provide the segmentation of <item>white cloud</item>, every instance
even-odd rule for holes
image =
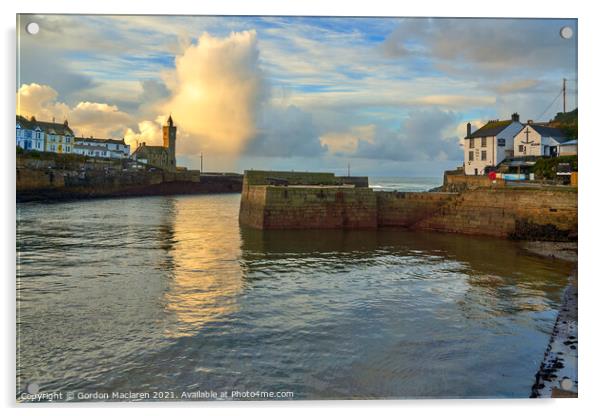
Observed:
[[[351,154],[357,151],[360,140],[369,143],[374,143],[376,131],[376,125],[372,124],[368,125],[364,125],[351,127],[348,131],[342,132],[329,132],[320,136],[320,142],[327,147],[330,153],[337,154]]]
[[[196,44],[191,44],[175,61],[175,71],[165,74],[165,82],[171,92],[171,96],[162,107],[164,113],[171,113],[178,127],[190,134],[192,140],[199,141],[199,146],[215,153],[238,154],[249,140],[256,135],[256,115],[265,95],[263,74],[259,66],[259,52],[257,47],[256,34],[253,30],[231,34],[224,38],[214,37],[204,32],[198,39]]]
[[[72,107],[57,100],[58,94],[51,86],[34,84],[22,84],[17,93],[17,113],[26,117],[34,116],[41,121],[50,121],[54,119],[60,122],[67,120],[76,135],[101,137],[102,138],[120,136],[126,129],[128,124],[132,122],[131,116],[119,110],[117,106],[101,103],[83,101]]]

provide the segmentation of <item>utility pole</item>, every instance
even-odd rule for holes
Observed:
[[[563,78],[563,113],[566,113],[566,78]]]
[[[350,162],[348,162],[348,177],[350,177]]]
[[[201,153],[200,156],[200,172],[203,173],[203,153]]]

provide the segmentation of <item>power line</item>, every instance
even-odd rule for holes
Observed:
[[[536,120],[541,120],[542,118],[549,110],[559,97],[563,94],[564,91],[565,90],[561,89],[557,96],[554,99],[548,106],[541,114]]]

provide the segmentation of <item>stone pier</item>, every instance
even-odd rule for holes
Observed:
[[[575,238],[577,230],[577,188],[565,187],[529,187],[521,188],[501,186],[478,186],[458,192],[376,192],[368,187],[368,179],[364,177],[338,177],[331,173],[314,173],[259,171],[247,171],[244,176],[239,219],[241,225],[261,229],[291,229],[404,227],[412,229],[469,234],[521,239],[564,240]]]

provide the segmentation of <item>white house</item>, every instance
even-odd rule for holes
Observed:
[[[513,156],[514,142],[516,134],[524,127],[520,122],[518,113],[513,113],[510,120],[491,120],[482,127],[474,132],[471,132],[471,124],[467,123],[467,135],[464,140],[464,171],[466,175],[484,175],[487,167],[494,167],[501,163],[505,158]]]
[[[566,137],[562,131],[556,128],[550,127],[540,124],[536,124],[530,121],[517,133],[514,145],[514,157],[529,156],[559,156],[559,146],[571,139]]]
[[[16,116],[16,145],[25,150],[33,150],[44,151],[45,136],[45,132],[39,125],[35,123],[35,118],[29,120],[21,116]]]
[[[90,137],[92,138],[76,138],[74,153],[87,156],[107,158],[120,159],[128,158],[130,154],[130,146],[124,143],[124,139],[100,139]]]

